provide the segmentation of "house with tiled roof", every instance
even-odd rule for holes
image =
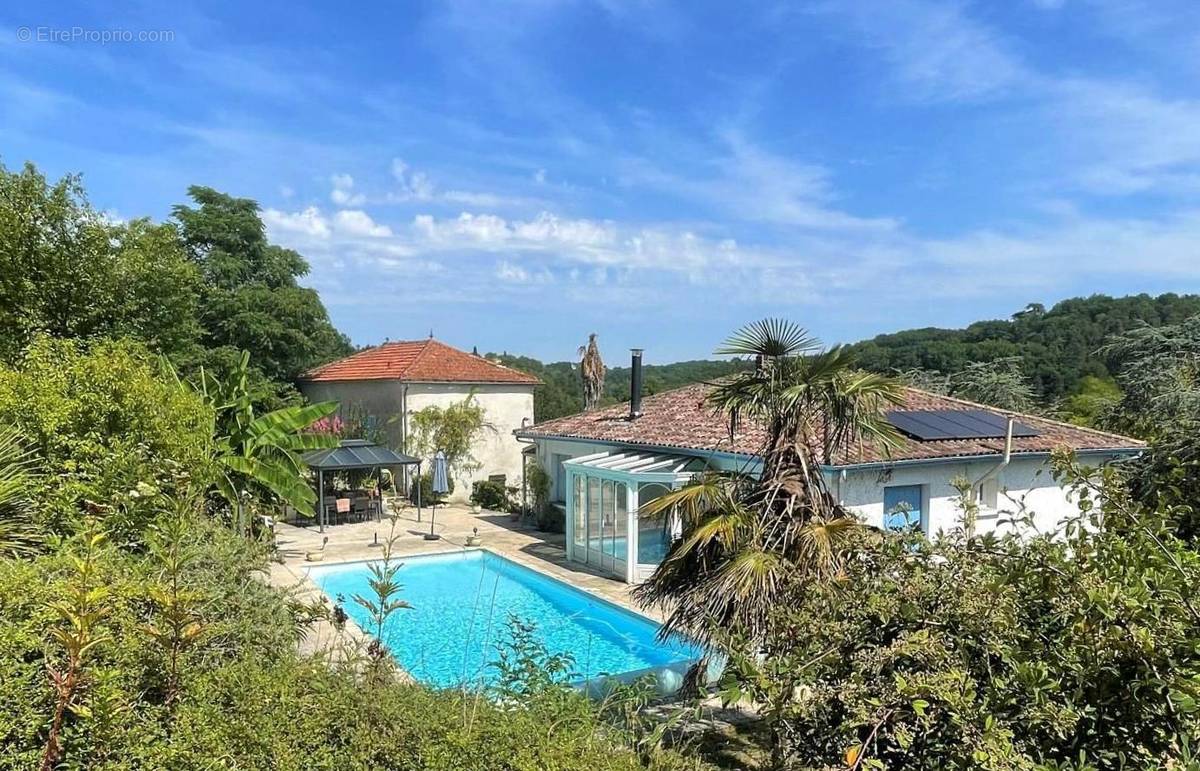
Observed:
[[[886,416],[902,437],[901,446],[888,452],[872,444],[840,449],[823,470],[831,493],[865,522],[880,528],[915,528],[929,535],[961,526],[962,512],[955,480],[967,480],[980,507],[977,532],[1009,529],[1017,511],[1029,514],[1036,529],[1047,533],[1079,510],[1070,493],[1053,479],[1048,464],[1053,450],[1071,448],[1087,464],[1101,464],[1138,454],[1144,443],[1128,437],[908,388],[902,402]],[[743,422],[731,433],[727,417],[706,403],[712,386],[696,384],[641,398],[637,387],[630,402],[550,420],[517,430],[516,437],[530,445],[552,481],[551,497],[564,512],[568,557],[633,583],[648,575],[662,558],[678,526],[668,517],[638,517],[638,509],[706,469],[756,472],[766,432],[758,424]],[[640,356],[634,356],[633,382],[639,383]]]
[[[472,395],[484,409],[487,426],[471,452],[481,467],[470,479],[456,479],[454,498],[461,499],[469,495],[472,481],[503,477],[508,485],[521,484],[522,445],[514,438],[514,431],[533,421],[533,391],[540,383],[538,378],[430,338],[425,340],[387,342],[315,368],[299,379],[300,390],[312,401],[332,400],[340,402],[343,414],[364,417],[387,434],[390,445],[403,452],[410,452],[411,415],[429,406],[447,407]]]

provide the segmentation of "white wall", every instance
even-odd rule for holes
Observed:
[[[406,429],[399,418],[403,404],[409,415],[431,405],[446,407],[464,399],[473,391],[485,414],[485,421],[491,425],[476,442],[473,455],[483,466],[468,479],[456,479],[453,500],[463,501],[469,497],[472,482],[496,474],[505,474],[509,485],[520,486],[522,445],[516,441],[512,432],[533,419],[533,386],[516,384],[466,384],[450,383],[430,384],[420,383],[404,384],[395,380],[300,383],[301,390],[311,401],[334,400],[341,403],[344,416],[357,408],[377,418],[383,426],[392,447],[407,451],[403,437]],[[411,442],[411,427],[408,431]]]
[[[928,536],[962,526],[962,516],[958,491],[950,484],[956,477],[976,481],[998,464],[996,458],[984,460],[901,464],[888,468],[853,469],[827,474],[829,488],[836,498],[853,510],[867,523],[876,526],[882,526],[884,488],[893,485],[921,485],[923,489],[923,525]],[[1015,458],[999,474],[997,504],[995,508],[981,507],[976,533],[1011,531],[1013,525],[1007,521],[1026,513],[1032,515],[1034,528],[1041,534],[1055,531],[1063,520],[1078,513],[1078,509],[1068,490],[1059,486],[1051,474],[1047,457]],[[1112,459],[1108,457],[1094,457],[1089,462],[1098,464]]]
[[[521,486],[521,451],[524,446],[512,435],[515,430],[533,421],[533,387],[528,385],[486,384],[471,387],[455,384],[413,384],[408,388],[407,405],[409,415],[429,406],[447,407],[464,399],[473,388],[476,400],[484,410],[485,421],[489,424],[475,444],[471,454],[483,466],[468,479],[455,479],[455,491],[451,499],[465,501],[470,495],[472,482],[486,478],[490,475],[505,474],[509,486]]]

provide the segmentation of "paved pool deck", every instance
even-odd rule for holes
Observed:
[[[324,534],[315,525],[304,527],[277,521],[275,525],[275,538],[279,561],[271,566],[269,580],[272,585],[288,590],[300,601],[320,602],[324,597],[318,587],[308,578],[305,567],[379,559],[383,552],[382,543],[393,537],[392,554],[396,557],[462,551],[468,548],[467,541],[477,528],[481,547],[542,573],[652,618],[660,617],[637,606],[631,595],[631,586],[566,559],[563,534],[548,533],[513,521],[509,514],[486,511],[476,514],[464,506],[452,504],[437,508],[433,515],[433,532],[441,537],[437,540],[424,539],[430,531],[431,509],[423,509],[419,520],[416,508],[406,508],[395,514],[394,528],[390,518],[326,526]],[[355,628],[337,631],[327,622],[319,622],[301,644],[303,649],[311,653],[330,652],[334,646],[344,644],[346,636],[362,640],[362,633]],[[309,561],[308,554],[320,551],[321,561]]]

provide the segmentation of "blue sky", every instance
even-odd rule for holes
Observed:
[[[0,11],[0,159],[11,168],[32,159],[50,176],[81,171],[94,205],[118,218],[165,217],[193,183],[259,200],[272,240],[303,252],[334,322],[360,344],[434,334],[453,344],[561,360],[596,331],[611,362],[641,344],[651,362],[706,356],[729,331],[760,316],[785,316],[833,343],[914,326],[955,326],[1080,294],[1200,291],[1200,4],[1186,0],[1020,0],[979,3],[906,0],[779,3],[529,2],[363,3],[109,4],[117,10],[16,4]],[[47,34],[72,29],[171,32],[165,42],[48,42]]]

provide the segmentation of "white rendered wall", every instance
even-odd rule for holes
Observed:
[[[997,458],[984,460],[901,464],[890,468],[854,469],[827,474],[828,486],[835,497],[858,514],[869,525],[882,526],[884,488],[893,485],[921,485],[923,489],[923,526],[928,535],[961,527],[962,515],[958,491],[950,484],[956,477],[976,481],[998,464]],[[1043,456],[1024,458],[1017,456],[999,474],[997,504],[995,508],[981,507],[976,533],[1003,532],[1013,527],[1007,521],[1023,511],[1033,516],[1033,526],[1039,534],[1056,531],[1063,520],[1078,514],[1078,509],[1068,490],[1059,486],[1051,475],[1047,458]],[[1097,464],[1112,459],[1108,457],[1093,457],[1088,461]]]
[[[429,406],[447,407],[460,402],[473,390],[475,398],[483,409],[485,422],[489,424],[474,444],[472,455],[482,467],[467,478],[455,480],[455,489],[451,500],[465,501],[470,495],[472,482],[500,474],[506,475],[507,485],[519,487],[521,483],[521,452],[523,445],[516,440],[513,432],[533,421],[533,387],[526,385],[511,385],[489,384],[470,386],[455,384],[410,384],[407,398],[407,408],[410,415]]]

